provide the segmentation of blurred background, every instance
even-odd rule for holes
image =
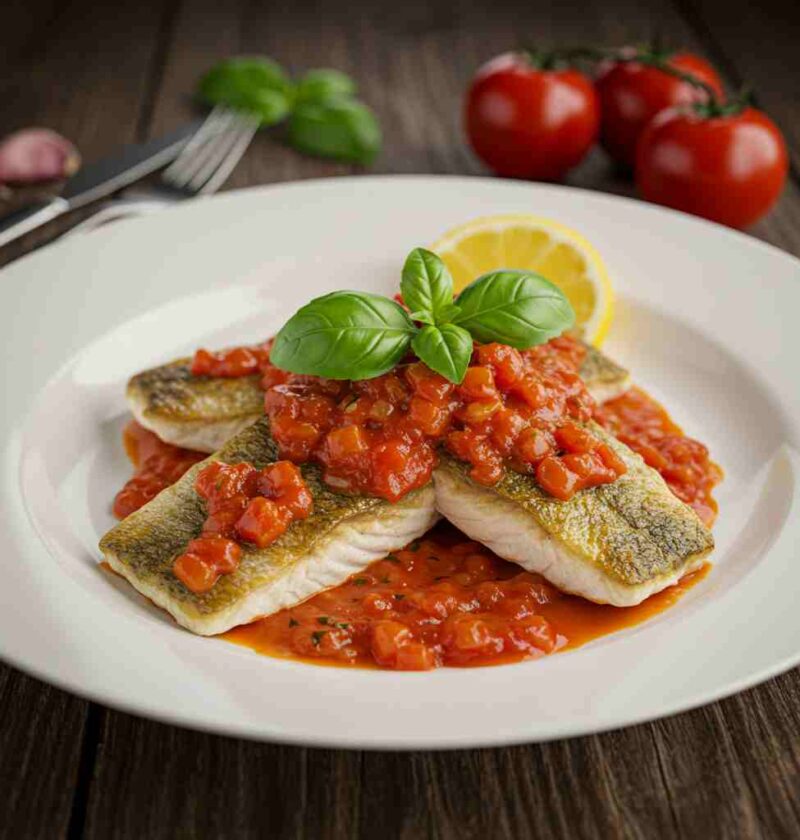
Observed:
[[[564,47],[605,48],[659,42],[666,51],[693,52],[711,63],[730,92],[751,83],[755,104],[775,121],[786,138],[795,168],[800,154],[800,106],[794,92],[800,66],[797,48],[800,7],[773,0],[541,0],[527,3],[436,0],[390,4],[371,2],[212,2],[208,0],[144,0],[133,5],[94,1],[10,0],[4,6],[4,25],[0,34],[0,137],[27,126],[45,126],[69,138],[86,163],[125,144],[161,135],[201,113],[196,102],[199,81],[216,63],[236,55],[270,56],[296,80],[309,68],[334,68],[347,74],[357,84],[357,96],[375,115],[382,131],[382,148],[368,166],[304,155],[287,145],[285,123],[261,131],[224,188],[358,172],[492,174],[492,170],[472,151],[462,124],[466,94],[478,67],[494,56],[524,46],[543,51]],[[601,148],[594,146],[582,162],[563,176],[568,184],[632,195],[637,189]],[[6,188],[0,187],[0,210],[28,199],[29,192]],[[776,230],[789,224],[783,201],[769,217]],[[793,181],[783,192],[795,195],[798,185]],[[754,231],[765,236],[763,221]]]

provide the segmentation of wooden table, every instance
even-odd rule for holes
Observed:
[[[446,753],[370,753],[304,749],[231,740],[153,723],[73,697],[0,665],[0,837],[305,837],[309,838],[670,837],[791,837],[800,833],[800,675],[796,670],[745,693],[684,715],[599,736],[516,748]],[[0,134],[31,123],[50,126],[73,138],[89,161],[121,144],[164,133],[192,115],[190,93],[200,73],[216,60],[237,53],[269,53],[295,72],[310,66],[335,66],[352,74],[382,121],[386,146],[373,172],[480,173],[482,168],[465,147],[460,129],[460,100],[470,73],[485,59],[524,40],[545,45],[588,42],[610,45],[646,39],[658,31],[669,43],[703,51],[735,86],[749,78],[757,87],[759,104],[777,119],[789,139],[795,168],[779,207],[752,232],[757,236],[800,255],[800,101],[797,97],[799,13],[789,14],[778,0],[530,0],[526,3],[431,0],[379,3],[218,0],[140,0],[136,3],[40,0],[6,0],[0,37]],[[350,166],[303,158],[263,132],[251,147],[226,188],[351,173]],[[625,193],[631,190],[598,151],[570,179],[573,184]],[[0,250],[0,265],[53,236],[59,225]]]

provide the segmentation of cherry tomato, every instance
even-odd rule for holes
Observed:
[[[709,116],[698,106],[694,108],[669,109],[658,115],[645,130],[638,147],[636,163],[636,182],[643,198],[738,228],[749,226],[768,212],[779,196],[787,177],[788,157],[785,142],[777,126],[763,113],[749,107],[735,114]]]
[[[644,128],[657,113],[669,107],[701,101],[706,98],[703,91],[646,63],[635,61],[611,62],[601,68],[596,84],[601,110],[601,143],[612,158],[627,167],[634,167],[637,142]],[[723,93],[721,80],[712,66],[703,59],[689,52],[666,57],[667,63],[674,68],[690,74],[700,81],[709,85],[720,97]]]
[[[479,69],[467,93],[465,121],[468,138],[476,154],[499,175],[544,180],[557,180],[582,160],[596,140],[599,126],[599,112],[596,94],[590,81],[584,74],[572,69],[545,69],[523,53],[509,53],[497,57]]]

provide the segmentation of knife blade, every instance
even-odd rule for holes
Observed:
[[[71,210],[84,206],[127,186],[159,169],[175,158],[201,124],[202,119],[187,124],[169,134],[141,144],[134,144],[124,147],[118,154],[89,164],[69,179],[60,195],[48,200],[20,210],[0,220],[0,246]]]

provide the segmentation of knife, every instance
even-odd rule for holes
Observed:
[[[19,210],[0,220],[0,247],[69,211],[79,208],[108,195],[150,174],[173,160],[200,126],[203,120],[196,120],[167,135],[141,144],[134,144],[124,147],[118,155],[89,164],[69,179],[60,195]]]

